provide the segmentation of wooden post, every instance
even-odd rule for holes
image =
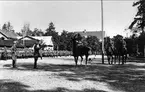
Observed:
[[[145,57],[145,44],[144,46],[144,59]]]

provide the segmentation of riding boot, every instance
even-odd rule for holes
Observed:
[[[14,59],[13,61],[12,65],[13,63],[13,68],[16,68],[16,64],[15,66],[16,62]]]
[[[34,69],[38,68],[37,67],[37,58],[34,58]]]

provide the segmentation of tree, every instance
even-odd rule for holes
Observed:
[[[59,49],[62,50],[66,50],[67,49],[67,45],[68,41],[67,39],[68,35],[67,37],[68,32],[64,30],[63,31],[60,36],[60,42],[59,40],[60,44]]]
[[[87,36],[86,42],[87,40],[87,44],[90,48],[91,47],[92,52],[95,53],[100,53],[101,51],[100,43],[98,38],[95,36],[89,36],[88,38]]]
[[[16,32],[17,35],[22,36],[23,36],[21,32]]]
[[[55,28],[53,22],[51,22],[50,21],[49,26],[46,30],[45,36],[51,36],[59,34],[55,31]]]
[[[5,30],[7,29],[7,25],[5,23],[2,27],[2,29],[6,29]]]
[[[141,32],[143,33],[140,33],[140,35],[137,40],[137,41],[139,48],[139,53],[140,51],[143,57],[145,54],[144,49],[145,43],[144,38],[145,40],[145,32]]]
[[[145,52],[143,52],[145,48],[144,49],[145,45],[144,42],[142,42],[144,39],[144,35],[145,21],[145,0],[139,0],[133,3],[133,7],[136,6],[138,10],[135,16],[134,20],[129,27],[129,29],[132,29],[134,33],[136,33],[140,32],[140,36],[137,38],[139,39],[138,42],[137,40],[139,49],[144,55]]]
[[[72,32],[68,32],[67,35],[67,39],[66,37],[67,42],[66,45],[67,43],[66,47],[67,45],[66,50],[71,51],[72,51],[72,38],[74,35],[74,33]]]
[[[32,35],[30,33],[29,35],[30,29],[30,25],[31,24],[28,23],[24,24],[23,28],[21,30],[22,36]]]
[[[33,33],[32,31],[32,36],[43,36],[44,34],[41,29],[35,28],[34,29]]]
[[[51,23],[50,21],[49,26],[46,30],[46,34],[45,32],[44,36],[52,36],[52,39],[54,44],[54,48],[55,50],[58,49],[59,43],[59,37],[58,32],[55,31],[55,27],[52,21]]]
[[[136,6],[137,6],[138,11],[137,12],[135,16],[134,20],[129,27],[129,30],[130,28],[131,30],[136,23],[136,28],[141,29],[141,31],[144,31],[145,23],[145,0],[139,0],[133,3],[133,7]],[[136,32],[138,31],[140,30],[136,30]]]
[[[135,38],[132,36],[134,35],[131,36],[128,38],[123,39],[126,41],[126,45],[128,52],[129,55],[136,55],[136,48],[137,44],[135,42]]]
[[[8,23],[4,23],[4,26],[3,24],[2,29],[9,30],[7,31],[12,31],[13,29],[13,27],[10,22],[6,22]]]
[[[7,30],[11,31],[13,28],[13,27],[9,21],[7,24]]]

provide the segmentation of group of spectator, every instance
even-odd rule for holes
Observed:
[[[17,57],[18,58],[24,58],[33,57],[34,59],[34,68],[37,68],[37,61],[39,57],[42,59],[42,57],[52,57],[63,56],[67,56],[71,55],[71,52],[67,51],[58,51],[50,50],[44,51],[42,48],[40,41],[36,42],[33,47],[33,49],[25,48],[19,49],[21,48],[17,48],[18,41],[15,41],[12,47],[10,48],[4,47],[0,52],[0,59],[4,60],[11,59],[12,59],[12,65],[14,69],[16,66]]]
[[[52,57],[67,56],[71,56],[72,54],[72,52],[70,51],[64,51],[50,50],[40,50],[40,53],[42,53],[42,56],[45,57]],[[31,58],[35,55],[33,54],[34,52],[34,47],[33,49],[25,48],[17,48],[17,58]],[[12,49],[7,47],[3,47],[1,48],[0,49],[0,59],[3,60],[11,59],[12,57],[11,50]]]

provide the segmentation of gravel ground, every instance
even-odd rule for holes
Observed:
[[[17,68],[13,69],[11,65],[12,61],[10,60],[4,61],[0,60],[0,92],[145,92],[145,63],[143,62],[129,62],[125,65],[108,65],[106,61],[105,60],[106,64],[101,64],[101,56],[90,56],[91,59],[92,57],[92,61],[89,61],[89,65],[87,66],[84,65],[74,66],[74,62],[73,57],[65,57],[49,58],[45,57],[41,60],[40,58],[38,61],[38,69],[33,69],[33,58],[22,59],[18,59],[17,62]]]

